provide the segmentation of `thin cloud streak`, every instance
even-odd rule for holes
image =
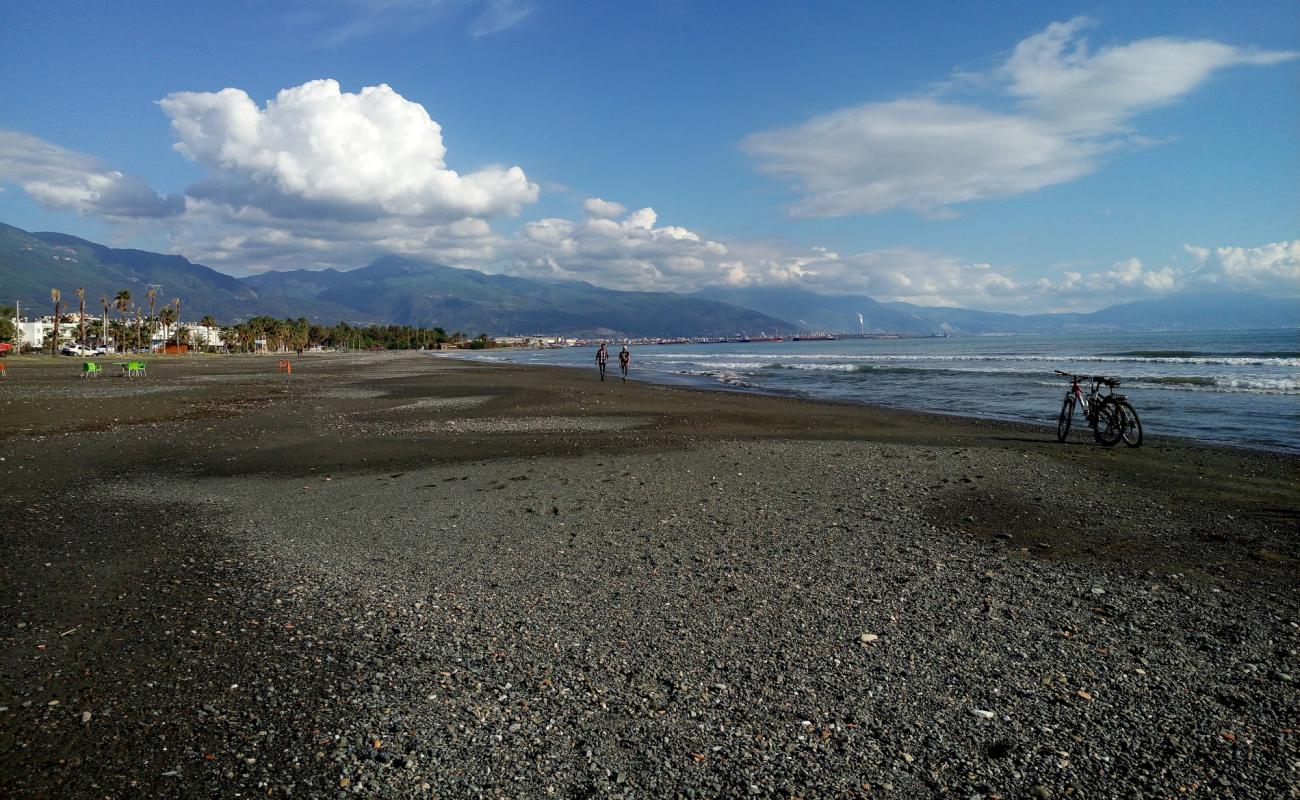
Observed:
[[[473,38],[478,39],[511,29],[531,15],[535,9],[532,3],[525,0],[334,0],[313,5],[288,15],[286,19],[292,26],[313,32],[319,46],[327,48],[341,47],[362,39],[391,34],[407,35],[438,26],[452,24],[460,26]]]

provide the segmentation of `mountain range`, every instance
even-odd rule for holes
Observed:
[[[546,332],[601,336],[721,336],[791,329],[786,321],[750,309],[711,300],[670,293],[614,291],[583,282],[545,282],[454,268],[389,255],[356,270],[301,270],[270,272],[238,279],[178,256],[108,247],[61,233],[32,233],[0,223],[0,303],[18,303],[38,314],[51,313],[50,287],[60,287],[67,303],[76,287],[86,288],[87,307],[99,312],[101,295],[111,299],[122,289],[128,289],[139,304],[151,286],[159,287],[158,305],[180,297],[187,320],[210,314],[225,324],[257,316],[304,317],[324,323],[435,325],[473,335]]]
[[[1295,327],[1300,325],[1300,299],[1248,293],[1190,292],[1112,306],[1095,312],[1022,315],[879,301],[864,295],[826,295],[787,287],[713,287],[691,294],[616,291],[581,282],[548,282],[448,267],[391,255],[355,269],[291,270],[235,278],[179,256],[108,247],[62,233],[31,233],[0,222],[0,303],[18,302],[38,315],[49,312],[49,288],[59,286],[68,302],[75,287],[86,288],[87,308],[99,311],[99,298],[128,288],[139,303],[151,286],[159,288],[158,304],[181,297],[187,319],[211,314],[225,324],[257,316],[304,317],[323,323],[432,325],[473,334],[547,333],[606,336],[727,336],[818,331],[917,334],[1011,334],[1109,331]]]
[[[1044,334],[1082,332],[1284,328],[1300,326],[1300,298],[1218,290],[1186,291],[1155,299],[1118,304],[1095,311],[1020,315],[949,307],[927,307],[901,302],[881,302],[864,295],[823,295],[804,290],[776,287],[711,287],[694,295],[752,308],[790,321],[796,330],[839,332],[889,332],[915,334],[952,333],[973,335],[990,334]]]

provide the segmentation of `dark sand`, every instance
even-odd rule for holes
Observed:
[[[539,367],[488,366],[423,355],[308,354],[285,379],[270,356],[153,358],[148,380],[80,379],[75,359],[13,358],[0,389],[0,545],[0,795],[28,797],[229,796],[959,796],[1299,796],[1300,552],[1300,459],[1151,437],[1140,450],[1056,443],[1050,430],[864,407],[596,380],[591,373]]]

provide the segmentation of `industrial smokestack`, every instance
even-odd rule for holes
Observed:
[[[863,314],[859,312],[857,315],[859,321],[860,329],[860,334],[865,335],[864,320]]]

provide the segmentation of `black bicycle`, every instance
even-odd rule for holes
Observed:
[[[1092,428],[1096,441],[1106,446],[1112,446],[1123,440],[1127,447],[1139,447],[1143,439],[1141,423],[1136,411],[1124,395],[1114,394],[1114,388],[1120,385],[1119,379],[1107,376],[1080,376],[1055,369],[1055,373],[1071,379],[1071,386],[1064,399],[1058,420],[1057,438],[1060,443],[1068,438],[1076,405],[1080,406],[1085,422]],[[1088,381],[1089,389],[1085,396],[1080,381]],[[1107,394],[1101,394],[1101,387],[1106,387]]]

